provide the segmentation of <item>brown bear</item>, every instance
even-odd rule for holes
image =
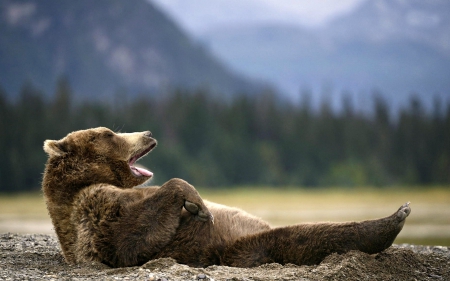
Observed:
[[[145,169],[136,167],[135,162],[155,148],[157,143],[149,131],[136,133],[115,133],[105,127],[72,132],[61,140],[45,140],[44,149],[48,156],[42,186],[48,209],[66,261],[70,263],[85,263],[100,262],[113,267],[136,266],[156,258],[170,257],[181,263],[197,267],[205,267],[213,264],[241,267],[252,267],[267,263],[271,263],[307,265],[320,263],[328,254],[358,250],[368,253],[377,253],[389,247],[401,230],[410,210],[409,203],[404,204],[392,215],[384,218],[359,222],[302,224],[278,228],[272,228],[264,221],[238,209],[204,201],[194,187],[182,179],[171,179],[160,187],[132,188],[144,183],[152,177],[152,173]]]

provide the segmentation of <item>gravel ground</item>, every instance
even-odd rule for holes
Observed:
[[[173,259],[160,259],[151,261],[139,267],[119,268],[115,269],[94,265],[74,266],[66,264],[60,252],[59,246],[55,236],[38,234],[24,235],[7,233],[0,235],[0,280],[157,280],[292,280],[437,280],[450,280],[450,251],[449,247],[436,246],[396,245],[378,254],[370,255],[356,251],[353,251],[343,255],[333,254],[326,258],[321,264],[314,266],[305,266],[269,264],[254,268],[235,268],[220,266],[211,266],[207,268],[192,268],[185,265],[177,264]]]

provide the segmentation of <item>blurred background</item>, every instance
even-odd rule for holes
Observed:
[[[40,191],[40,183],[46,158],[42,146],[44,139],[60,139],[73,130],[102,126],[124,132],[151,130],[159,142],[158,148],[140,162],[155,173],[154,184],[161,184],[174,176],[183,178],[200,188],[206,198],[243,208],[268,220],[275,226],[304,221],[365,219],[388,215],[406,201],[412,201],[413,212],[400,238],[407,242],[450,245],[450,17],[450,1],[392,0],[285,0],[215,0],[128,0],[67,1],[51,0],[1,0],[0,9],[0,232],[52,232]]]

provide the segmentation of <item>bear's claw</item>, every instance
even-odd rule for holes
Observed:
[[[410,206],[409,208],[410,202],[407,202],[400,207],[397,212],[397,218],[401,221],[405,220],[409,215],[411,211],[411,210]]]
[[[214,217],[209,211],[207,212],[200,211],[197,215],[196,218],[204,222],[206,222],[211,221],[213,225],[214,223]]]

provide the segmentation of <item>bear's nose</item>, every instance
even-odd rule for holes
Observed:
[[[145,131],[144,134],[144,136],[148,137],[152,137],[152,133],[149,131]]]

